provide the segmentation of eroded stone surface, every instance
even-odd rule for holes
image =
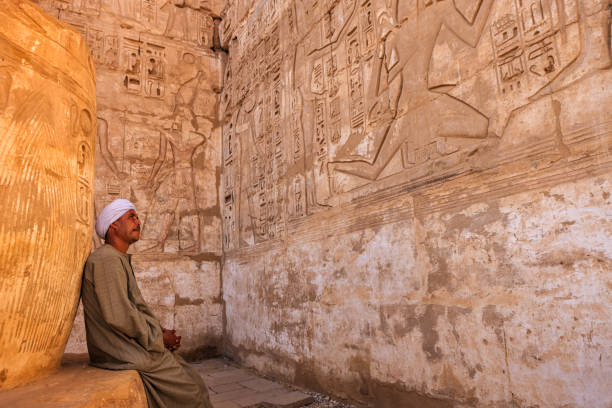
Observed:
[[[214,50],[214,28],[221,9],[219,0],[172,1],[150,0],[98,0],[90,1],[68,0],[39,0],[46,11],[79,30],[90,48],[96,69],[98,115],[95,190],[95,214],[115,198],[126,198],[134,202],[143,223],[141,240],[132,247],[134,264],[144,296],[168,328],[174,327],[183,337],[182,354],[195,357],[210,353],[218,345],[221,335],[220,289],[221,223],[217,187],[220,182],[220,130],[217,125],[217,103],[221,77],[221,58]],[[79,313],[66,352],[85,353],[84,323]],[[94,246],[102,245],[98,237],[94,236]]]
[[[210,359],[192,365],[200,374],[209,388],[210,400],[216,408],[256,407],[279,408],[298,408],[304,406],[310,406],[314,399],[309,395],[282,384],[261,378],[249,371],[232,364],[220,358]]]
[[[220,28],[220,43],[229,50],[220,105],[223,124],[223,161],[222,194],[224,262],[223,285],[229,351],[248,365],[305,385],[383,407],[412,406],[542,406],[588,406],[606,408],[612,403],[608,387],[611,334],[609,324],[611,305],[609,272],[612,266],[611,194],[612,142],[609,2],[600,0],[364,1],[236,1],[227,3]]]
[[[85,42],[76,31],[48,16],[38,7],[27,1],[1,0],[0,6],[0,210],[0,389],[8,389],[49,373],[58,367],[68,337],[77,306],[83,264],[90,250],[93,213],[93,183],[96,113],[94,68]]]

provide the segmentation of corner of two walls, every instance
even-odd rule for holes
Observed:
[[[218,192],[221,181],[221,132],[218,114],[218,96],[222,86],[223,56],[215,50],[215,33],[222,7],[220,0],[199,0],[188,2],[184,7],[160,0],[123,0],[63,1],[41,0],[37,3],[46,11],[77,30],[83,35],[92,54],[96,69],[98,124],[96,146],[94,210],[97,215],[104,206],[116,198],[128,198],[135,204],[142,222],[141,240],[129,250],[134,254],[132,259],[140,288],[165,328],[175,328],[182,336],[182,355],[194,359],[216,354],[222,343],[223,333],[221,291],[221,222]],[[65,353],[86,353],[85,328],[80,307]],[[93,247],[103,245],[98,237],[94,237]]]
[[[566,406],[607,408],[612,402],[609,389],[612,331],[610,327],[612,250],[612,154],[610,24],[608,3],[597,0],[485,0],[481,2],[350,0],[235,0],[226,5],[219,31],[221,45],[229,50],[220,105],[223,121],[221,207],[223,219],[223,295],[227,353],[247,365],[293,382],[381,407],[445,407]]]

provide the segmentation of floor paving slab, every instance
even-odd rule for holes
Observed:
[[[222,359],[214,359],[192,365],[198,371],[209,388],[211,402],[215,408],[242,408],[251,407],[296,408],[304,406],[314,401],[310,395],[297,391],[291,387],[263,378],[245,369],[240,368]]]
[[[265,379],[257,378],[247,381],[242,382],[239,384],[245,387],[256,391],[263,392],[284,387],[280,384]]]
[[[217,394],[215,393],[210,393],[210,398],[211,402],[234,401],[243,398],[252,396],[258,393],[250,389],[244,388],[235,390]]]
[[[231,401],[224,401],[222,402],[214,403],[214,408],[241,408],[239,405]]]
[[[267,398],[263,401],[264,407],[277,408],[297,408],[302,407],[313,402],[315,400],[310,395],[297,391],[279,394],[275,396],[271,396]]]
[[[222,393],[239,389],[241,389],[245,388],[244,386],[239,383],[230,383],[226,384],[223,384],[211,386],[209,387],[213,392],[218,393]]]

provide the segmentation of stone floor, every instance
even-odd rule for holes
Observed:
[[[300,407],[317,408],[354,408],[350,404],[336,401],[326,396],[311,392],[303,392],[290,386],[268,380],[257,375],[251,371],[240,367],[221,358],[204,360],[203,362],[191,364],[202,376],[210,391],[210,398],[215,408],[237,408],[241,407],[260,408],[296,408]]]
[[[202,376],[210,391],[210,398],[215,408],[267,407],[274,408],[296,408],[306,406],[314,401],[313,397],[308,394],[301,392],[284,385],[262,378],[247,370],[233,365],[221,358],[204,360],[202,363],[191,364]]]

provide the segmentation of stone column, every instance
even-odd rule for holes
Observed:
[[[79,297],[82,268],[90,249],[93,217],[93,179],[96,119],[95,80],[94,66],[85,42],[77,31],[47,15],[37,6],[23,0],[0,0],[0,127],[0,389],[12,388],[48,374],[58,367],[71,328]]]

